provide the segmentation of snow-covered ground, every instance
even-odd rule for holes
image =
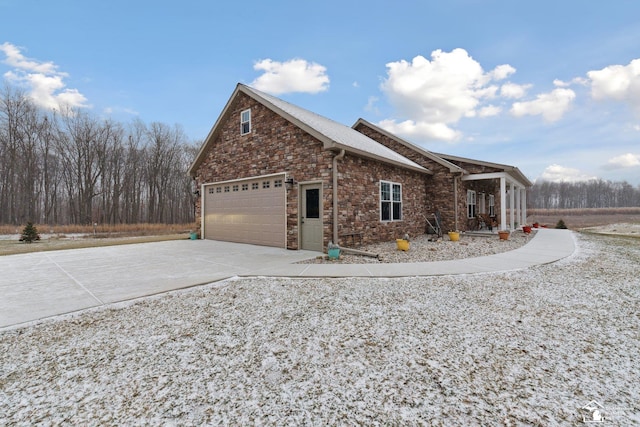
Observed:
[[[640,346],[640,245],[633,239],[577,234],[579,252],[557,263],[506,273],[395,279],[238,279],[66,316],[0,332],[0,425],[129,425],[148,424],[203,425],[582,425],[585,404],[600,408],[612,425],[640,424],[640,372],[638,361]]]

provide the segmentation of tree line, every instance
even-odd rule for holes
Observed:
[[[550,182],[546,181],[536,182],[530,189],[527,196],[528,207],[542,209],[570,209],[603,208],[640,207],[640,186],[635,187],[625,181],[615,182],[598,179],[578,182]]]
[[[77,224],[187,223],[194,221],[194,190],[192,181],[187,175],[187,170],[197,151],[199,144],[189,143],[181,127],[154,122],[148,125],[138,119],[126,124],[96,117],[85,110],[46,111],[39,108],[22,91],[6,86],[0,94],[0,224],[20,225],[29,222],[54,225]]]

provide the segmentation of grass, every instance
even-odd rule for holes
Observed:
[[[36,225],[39,233],[43,236],[41,240],[30,243],[19,242],[17,237],[9,239],[0,239],[0,255],[9,255],[35,252],[110,246],[118,245],[187,239],[190,232],[195,229],[195,224],[130,224],[110,225],[106,224],[94,227],[90,225],[70,225],[58,226]],[[4,225],[0,227],[0,235],[17,235],[21,233],[22,227]]]
[[[527,209],[527,220],[529,224],[536,222],[543,224],[553,228],[561,218],[564,221],[568,228],[574,230],[579,230],[583,228],[619,223],[640,223],[640,207],[632,207],[628,208],[612,208],[590,209]]]

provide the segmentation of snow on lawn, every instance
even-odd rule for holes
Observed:
[[[595,236],[577,236],[580,251],[564,261],[516,272],[425,278],[385,279],[238,279],[40,322],[32,326],[0,332],[0,425],[64,424],[289,425],[579,425],[589,412],[580,408],[595,400],[613,425],[640,424],[640,371],[637,358],[640,347],[640,281],[637,277],[640,249],[634,240]]]

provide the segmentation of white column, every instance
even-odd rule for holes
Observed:
[[[500,177],[500,230],[507,230],[506,217],[506,207],[507,203],[506,194],[506,181],[504,177]]]
[[[515,197],[515,203],[516,209],[515,213],[516,217],[515,217],[517,222],[521,225],[522,225],[521,219],[522,215],[521,206],[521,192],[519,187],[514,187]]]
[[[524,187],[520,190],[521,192],[521,210],[522,214],[521,221],[521,225],[523,225],[527,224],[527,192],[526,187]]]
[[[510,213],[509,228],[512,232],[514,230],[515,214],[515,196],[514,192],[515,192],[514,184],[512,183],[513,182],[509,183],[509,195]]]

